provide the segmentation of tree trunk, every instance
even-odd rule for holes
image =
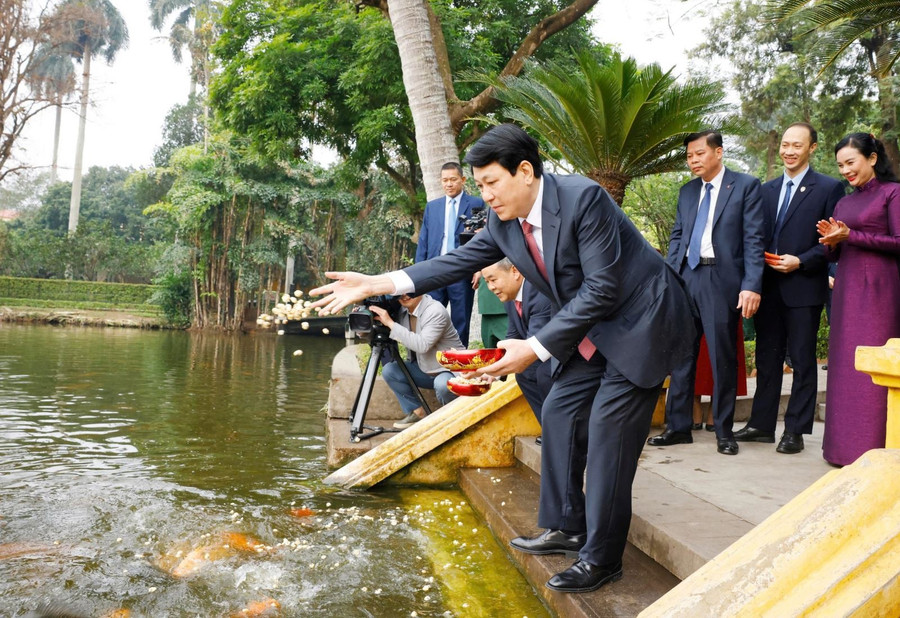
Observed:
[[[621,207],[623,202],[627,186],[631,180],[631,177],[619,172],[604,170],[593,170],[587,175],[593,180],[602,186],[610,195],[616,203]]]
[[[431,200],[443,195],[440,179],[441,166],[446,162],[459,162],[459,155],[451,122],[447,98],[436,55],[429,22],[429,16],[423,0],[387,0],[390,18],[401,61],[404,86],[407,94],[415,128],[417,146],[427,198]]]
[[[771,180],[775,177],[776,157],[779,151],[779,137],[777,132],[773,129],[768,132],[767,137],[766,162],[766,181]]]
[[[878,94],[880,113],[881,134],[880,138],[885,146],[885,150],[892,168],[896,176],[900,170],[900,145],[897,138],[898,127],[897,102],[893,76],[878,79]]]
[[[51,176],[50,180],[51,184],[55,184],[58,179],[58,155],[60,139],[62,106],[62,97],[60,94],[57,99],[56,106],[55,129],[54,134],[53,151],[51,171]]]
[[[82,182],[82,171],[85,137],[86,117],[89,97],[90,67],[92,50],[88,42],[83,49],[83,71],[82,92],[79,119],[79,127],[73,176],[68,229],[69,235],[73,234],[77,229],[79,217]]]

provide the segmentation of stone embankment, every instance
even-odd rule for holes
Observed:
[[[86,310],[61,309],[21,308],[0,307],[0,322],[9,322],[33,324],[63,325],[152,329],[166,328],[163,318],[140,316],[125,312]]]

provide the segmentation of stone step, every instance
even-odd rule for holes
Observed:
[[[629,543],[624,556],[624,576],[622,580],[605,586],[593,593],[569,594],[552,591],[544,583],[555,574],[569,567],[573,561],[562,556],[538,556],[521,553],[510,549],[509,554],[553,613],[567,618],[590,617],[634,617],[677,584],[680,580]],[[460,470],[459,484],[472,506],[486,522],[503,546],[508,546],[510,539],[523,535],[532,535],[540,532],[536,525],[540,478],[525,466],[521,465],[514,468],[470,468]]]
[[[748,395],[738,397],[736,401],[734,420],[736,424],[743,423],[749,420],[756,386],[756,377],[747,378]],[[818,365],[817,378],[818,384],[816,401],[817,405],[816,420],[824,421],[824,407],[826,387],[827,371],[823,369],[823,365]],[[789,372],[784,374],[778,414],[778,418],[782,421],[789,400],[793,374]],[[701,410],[705,419],[711,405],[711,398],[705,395],[701,400]]]
[[[633,511],[629,540],[651,559],[679,578],[684,579],[723,550],[732,542],[754,527],[740,518],[724,511],[686,491],[639,467],[633,487]],[[518,438],[515,450],[518,461],[539,478],[541,463],[541,447],[535,444],[534,438]],[[716,529],[727,530],[727,534],[709,537],[704,533],[711,525]],[[697,435],[706,432],[693,432]]]
[[[694,443],[663,448],[645,447],[640,459],[633,487],[633,511],[629,540],[634,546],[680,579],[686,578],[832,469],[821,457],[821,448],[824,423],[816,422],[812,434],[804,436],[806,447],[800,454],[786,455],[775,453],[775,443],[741,443],[738,457],[726,457],[717,453],[714,433],[694,430]],[[516,439],[515,453],[519,463],[539,476],[541,465],[541,449],[530,436]],[[775,434],[779,435],[783,428],[780,423]]]

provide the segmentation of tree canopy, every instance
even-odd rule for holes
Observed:
[[[213,50],[222,63],[222,73],[210,86],[211,99],[229,128],[249,137],[255,148],[273,157],[287,159],[307,157],[311,143],[324,144],[336,150],[339,156],[363,170],[374,164],[402,187],[408,198],[407,208],[417,209],[421,180],[413,124],[401,76],[400,60],[390,24],[380,9],[324,0],[233,0],[222,14],[223,33]],[[563,2],[532,0],[524,3],[507,0],[492,0],[476,3],[434,3],[428,5],[439,20],[453,87],[452,102],[472,99],[483,90],[483,83],[470,78],[473,71],[498,76],[537,22],[567,5]],[[594,47],[587,20],[579,20],[535,49],[537,58],[570,57],[572,48]],[[460,147],[478,135],[479,128],[461,117]]]

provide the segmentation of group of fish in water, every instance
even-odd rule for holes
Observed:
[[[179,547],[174,547],[154,560],[151,564],[177,578],[183,578],[193,575],[211,563],[242,554],[267,554],[277,551],[277,547],[269,546],[247,534],[230,531],[205,535],[203,541],[187,550]],[[277,600],[270,598],[264,598],[253,601],[239,611],[229,614],[229,618],[258,618],[279,616],[281,607]],[[46,545],[23,543],[0,544],[0,560],[38,555],[52,552],[53,548]],[[23,618],[88,618],[59,604],[47,604],[36,608],[25,614]],[[131,611],[126,608],[118,608],[102,614],[99,618],[131,618]],[[310,517],[316,513],[312,509],[304,507],[290,509],[291,516],[298,518]]]

